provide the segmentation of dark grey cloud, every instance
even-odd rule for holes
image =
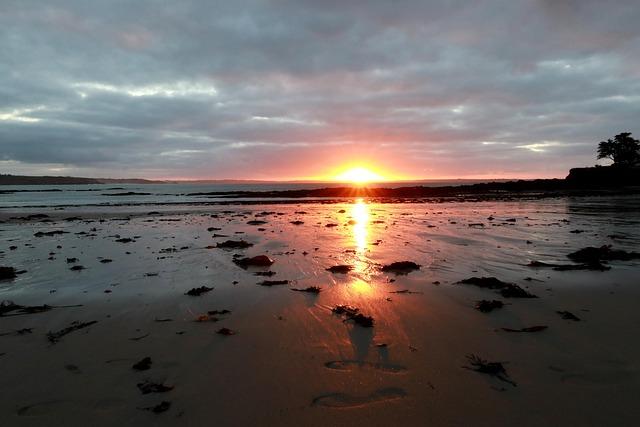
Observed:
[[[602,2],[598,0],[395,1],[219,1],[160,2],[8,1],[0,3],[0,166],[2,172],[165,177],[258,178],[316,176],[343,163],[371,162],[406,176],[562,176],[570,166],[593,164],[595,143],[618,132],[634,130],[640,110],[640,6],[635,0]]]

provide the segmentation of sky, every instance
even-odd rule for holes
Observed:
[[[69,1],[3,0],[0,4],[0,173],[102,177],[140,177],[170,179],[291,179],[326,178],[353,166],[366,167],[384,176],[396,179],[565,177],[570,167],[595,165],[597,142],[624,131],[640,133],[640,3],[636,0],[350,1],[316,0],[248,1]]]

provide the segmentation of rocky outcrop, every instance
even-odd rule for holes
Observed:
[[[569,174],[566,178],[567,183],[570,187],[589,188],[602,188],[628,186],[640,186],[640,167],[633,167],[611,166],[600,167],[579,168],[574,168],[570,170]]]

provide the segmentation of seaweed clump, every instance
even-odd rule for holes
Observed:
[[[255,267],[267,267],[271,266],[275,261],[265,255],[259,255],[249,258],[238,258],[233,260],[234,263],[242,268]]]
[[[87,327],[97,323],[97,321],[82,322],[74,321],[71,325],[59,331],[55,332],[48,332],[47,335],[48,340],[52,343],[56,343],[64,336],[70,333]]]
[[[310,286],[306,288],[293,288],[290,290],[294,291],[311,293],[316,294],[320,293],[322,290],[322,288],[317,286]]]
[[[221,242],[216,244],[216,248],[237,249],[243,249],[248,248],[253,246],[253,244],[242,240],[234,241],[236,240],[227,240],[223,242]]]
[[[539,332],[548,329],[548,326],[544,325],[538,325],[536,326],[526,327],[518,329],[506,328],[501,328],[503,331],[508,332],[512,332],[519,333],[523,332],[527,333],[534,332]]]
[[[489,375],[514,386],[518,386],[514,381],[510,379],[502,362],[490,362],[481,358],[473,354],[467,355],[470,366],[464,366],[464,368],[477,372]]]
[[[640,259],[640,253],[636,252],[629,252],[618,249],[612,249],[611,245],[604,245],[599,247],[586,247],[568,254],[567,257],[577,264],[556,264],[537,261],[533,261],[528,264],[529,267],[547,267],[559,271],[587,270],[598,271],[606,271],[612,268],[606,264],[610,261],[626,261]]]
[[[556,271],[575,271],[579,270],[600,271],[605,271],[610,270],[611,267],[603,264],[599,261],[596,261],[587,263],[571,264],[565,264],[549,263],[533,260],[526,266],[534,268],[551,268]]]
[[[347,305],[338,305],[332,309],[332,312],[339,315],[343,315],[346,317],[345,321],[352,321],[356,324],[363,327],[373,327],[374,323],[374,319],[370,316],[366,316],[359,312],[359,309],[355,307]]]
[[[145,357],[133,365],[132,364],[132,369],[139,371],[149,370],[151,367],[152,361],[150,357]]]
[[[289,284],[289,280],[265,280],[261,282],[257,285],[270,287],[273,286],[283,285],[287,285]]]
[[[336,265],[328,268],[325,270],[332,273],[345,274],[349,273],[350,271],[354,269],[354,267],[350,265]]]
[[[6,280],[15,278],[17,275],[16,269],[13,267],[0,266],[0,280]]]
[[[5,300],[0,303],[0,317],[7,315],[13,316],[15,315],[30,314],[39,313],[51,310],[53,307],[45,304],[37,306],[27,306],[16,304],[12,301]]]
[[[563,319],[567,320],[578,321],[582,320],[572,313],[568,311],[557,311],[557,312]]]
[[[157,405],[149,407],[139,408],[138,409],[150,411],[157,414],[160,413],[167,411],[171,406],[171,402],[167,401],[163,401]]]
[[[475,308],[480,311],[484,313],[487,313],[492,311],[495,309],[503,308],[504,304],[502,301],[496,300],[481,300],[476,303]]]
[[[458,282],[458,283],[471,285],[488,289],[498,290],[503,297],[508,298],[537,298],[537,296],[526,291],[515,284],[504,282],[494,277],[472,277]]]
[[[598,263],[604,261],[610,261],[619,260],[624,261],[640,259],[640,253],[636,252],[629,252],[617,249],[612,249],[611,245],[604,245],[600,247],[587,247],[571,253],[566,256],[574,262],[587,263],[585,264]]]
[[[145,382],[136,384],[138,388],[142,394],[157,393],[167,392],[173,390],[175,386],[168,386],[161,383],[156,383],[146,380]]]
[[[204,286],[202,286],[197,288],[193,288],[186,292],[185,295],[194,296],[201,296],[201,295],[214,289],[215,288]]]
[[[415,262],[409,261],[400,261],[398,262],[394,262],[390,264],[382,266],[381,271],[394,273],[398,275],[405,275],[413,271],[418,270],[422,267]]]

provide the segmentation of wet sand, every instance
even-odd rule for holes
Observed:
[[[0,281],[0,299],[24,306],[50,305],[50,311],[22,314],[17,309],[0,316],[0,410],[4,425],[26,426],[91,424],[96,425],[455,425],[635,425],[640,416],[640,346],[637,340],[640,260],[606,261],[607,271],[560,271],[526,266],[532,261],[573,265],[566,255],[584,247],[608,245],[628,252],[640,250],[640,201],[637,197],[549,199],[515,202],[388,204],[366,203],[252,205],[166,208],[116,208],[37,209],[0,213],[0,266],[15,267],[18,277]],[[472,277],[492,277],[515,285],[538,298],[505,298],[499,290],[458,283]],[[372,328],[331,310],[343,303],[357,308],[364,318],[373,317]],[[241,268],[234,260],[266,254],[274,262],[272,266]],[[415,261],[421,268],[401,274],[382,271],[382,266],[399,261]],[[504,373],[489,372],[471,364],[470,355],[501,364]],[[485,313],[474,308],[478,300],[502,300],[504,307]],[[245,241],[254,245],[241,250],[214,247],[227,240]],[[144,394],[146,381],[173,389]],[[326,271],[337,264],[353,267],[347,274]],[[47,333],[95,322],[61,336]],[[132,366],[149,356],[149,369],[139,371]],[[184,293],[202,286],[213,289],[192,297]],[[548,326],[534,332],[506,332],[537,326]],[[318,286],[320,293],[291,291]],[[580,321],[562,318],[564,310],[574,314]],[[264,280],[289,282],[261,287]],[[45,213],[49,218],[25,217]],[[219,334],[224,327],[234,335]]]

